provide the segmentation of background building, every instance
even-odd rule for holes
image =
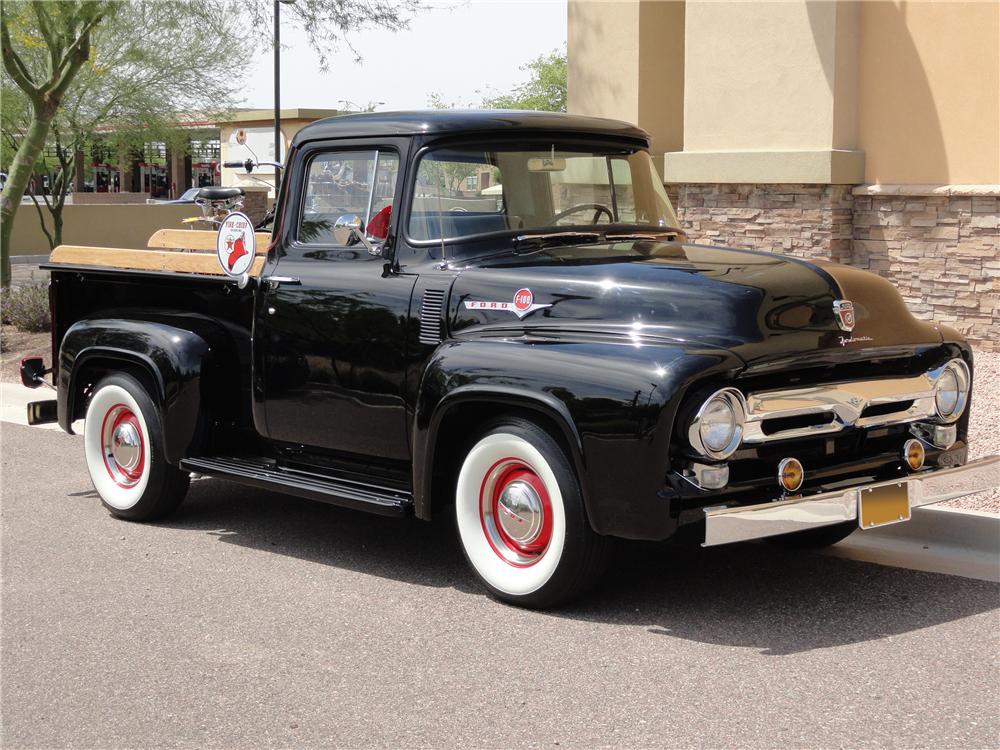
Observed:
[[[335,109],[304,109],[295,108],[280,110],[282,143],[276,159],[274,145],[274,109],[243,110],[237,112],[228,120],[218,122],[222,162],[253,160],[283,162],[286,149],[300,129],[311,122],[341,114]],[[255,168],[251,174],[242,169],[231,169],[223,167],[221,171],[221,186],[239,186],[248,191],[267,190],[269,199],[274,199],[274,169],[269,167]]]
[[[568,110],[629,120],[649,131],[680,217],[694,240],[756,247],[853,264],[891,277],[915,314],[953,325],[984,349],[1000,349],[1000,3],[848,1],[720,2],[716,0],[597,2],[570,0],[568,34]]]

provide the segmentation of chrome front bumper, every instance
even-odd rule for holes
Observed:
[[[904,483],[908,485],[908,493],[911,508],[935,503],[995,488],[1000,485],[1000,456],[991,456],[958,467],[926,471],[889,481],[862,485],[815,495],[734,508],[707,508],[704,547],[757,539],[840,523],[857,519],[859,501],[863,491],[875,487]]]

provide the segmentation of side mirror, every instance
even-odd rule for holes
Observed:
[[[335,222],[333,230],[334,241],[338,244],[346,246],[353,246],[361,243],[367,250],[370,255],[377,256],[382,256],[382,247],[378,245],[373,245],[365,235],[363,221],[358,215],[344,215],[339,217]]]

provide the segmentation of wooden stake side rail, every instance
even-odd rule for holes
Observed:
[[[215,253],[191,252],[181,252],[166,250],[147,250],[65,245],[60,245],[53,250],[49,258],[50,263],[78,266],[91,266],[137,270],[162,271],[208,275],[225,276]],[[258,276],[263,268],[266,259],[258,253],[248,272],[250,276]],[[214,251],[214,233],[210,233],[213,238],[212,248]]]
[[[206,230],[161,229],[152,234],[148,241],[147,247],[152,248],[201,250],[216,252],[216,231]],[[256,255],[265,255],[271,239],[271,234],[267,232],[256,232]]]

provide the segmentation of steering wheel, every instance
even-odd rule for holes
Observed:
[[[594,210],[594,215],[591,223],[597,224],[599,217],[603,213],[607,215],[609,223],[614,223],[614,216],[612,212],[608,207],[601,204],[593,203],[582,203],[570,207],[556,214],[549,223],[549,225],[555,224],[562,219],[570,215],[583,211],[590,210]]]

